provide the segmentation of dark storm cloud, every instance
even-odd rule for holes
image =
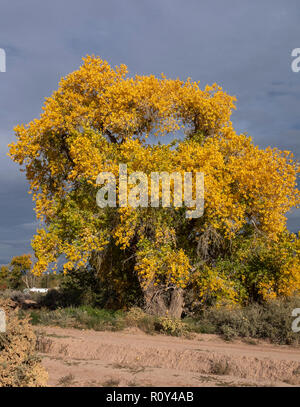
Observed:
[[[294,151],[296,157],[300,158],[300,120],[299,115],[300,75],[291,71],[291,50],[300,46],[299,6],[297,1],[215,1],[144,0],[80,1],[76,0],[43,2],[30,0],[24,1],[0,2],[0,48],[5,48],[7,55],[7,73],[0,73],[0,199],[1,213],[0,236],[0,262],[7,262],[11,256],[30,250],[30,240],[36,225],[25,178],[18,170],[17,166],[6,157],[7,145],[14,138],[12,129],[16,124],[29,121],[39,115],[44,98],[55,89],[60,78],[79,66],[82,56],[93,53],[107,60],[113,65],[125,63],[132,74],[165,73],[169,77],[191,78],[204,84],[217,82],[227,91],[237,97],[237,110],[233,115],[234,124],[238,132],[248,132],[258,144],[264,147],[269,145]],[[289,218],[289,229],[298,230],[300,222],[299,212],[294,212]]]

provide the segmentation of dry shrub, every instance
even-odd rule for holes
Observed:
[[[52,349],[53,341],[49,338],[45,336],[44,332],[40,332],[36,331],[36,341],[35,350],[40,353],[50,353],[51,349]]]
[[[36,337],[29,323],[29,318],[20,319],[18,316],[18,311],[15,307],[15,303],[10,300],[0,299],[0,308],[4,309],[6,313],[6,332],[0,334],[0,387],[38,387],[46,385],[48,377],[47,373],[41,365],[40,360],[35,353],[36,341]]]
[[[125,318],[127,325],[137,327],[147,333],[151,333],[158,332],[173,336],[189,336],[190,334],[188,325],[181,320],[180,319],[170,318],[166,316],[162,317],[147,314],[146,312],[141,309],[137,307],[132,307],[127,313]]]
[[[228,360],[226,359],[221,359],[217,361],[213,361],[212,360],[210,373],[217,375],[229,375],[231,371],[230,365]]]
[[[140,308],[135,306],[131,308],[130,308],[126,315],[126,321],[129,326],[137,326],[139,322],[141,319],[146,317],[148,315]]]
[[[155,331],[155,317],[146,313],[141,308],[137,307],[132,307],[126,314],[125,319],[126,325],[132,327],[136,327],[149,334],[153,334]]]
[[[177,319],[166,317],[158,317],[155,326],[157,331],[173,336],[189,336],[189,332],[187,324],[186,324],[179,319]]]

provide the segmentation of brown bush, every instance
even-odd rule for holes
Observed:
[[[48,378],[47,372],[41,365],[40,360],[35,353],[36,341],[36,337],[30,325],[27,317],[21,320],[18,316],[18,309],[15,308],[15,303],[10,300],[0,299],[0,308],[4,309],[6,313],[6,332],[0,334],[0,387],[38,387],[46,385]]]

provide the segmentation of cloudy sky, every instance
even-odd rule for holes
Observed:
[[[297,0],[282,1],[272,0],[249,1],[239,0],[117,0],[53,0],[49,2],[38,0],[0,0],[0,47],[7,52],[7,71],[0,76],[0,263],[7,263],[13,255],[31,251],[30,242],[36,226],[32,203],[25,177],[7,156],[7,144],[14,139],[13,127],[17,124],[26,123],[40,114],[44,98],[52,93],[61,77],[78,68],[81,63],[81,58],[87,54],[99,55],[113,66],[125,63],[131,74],[159,74],[163,71],[168,77],[185,79],[189,77],[196,81],[200,80],[203,86],[217,82],[229,93],[237,97],[237,110],[233,116],[234,127],[240,132],[248,132],[257,144],[264,147],[269,145],[293,151],[296,157],[300,159],[300,73],[294,73],[291,68],[291,53],[294,48],[300,48],[300,6]],[[299,231],[300,211],[290,214],[288,225],[291,231]]]

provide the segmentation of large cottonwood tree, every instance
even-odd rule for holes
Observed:
[[[240,287],[245,279],[215,265],[234,248],[234,242],[242,236],[255,236],[273,244],[285,237],[286,213],[299,203],[299,192],[295,186],[299,167],[290,153],[273,148],[261,149],[253,144],[251,138],[235,132],[230,119],[235,100],[215,84],[201,89],[199,83],[169,79],[163,75],[158,78],[153,75],[128,77],[126,65],[114,68],[98,57],[87,56],[81,67],[61,80],[58,89],[46,100],[41,117],[15,129],[17,141],[10,145],[10,157],[25,169],[35,203],[37,217],[42,222],[32,243],[36,256],[35,272],[42,273],[63,254],[67,259],[65,271],[89,263],[96,267],[99,277],[115,287],[120,296],[137,280],[143,293],[146,306],[153,312],[181,316],[184,294],[192,286],[199,297],[218,292],[228,302],[238,302],[242,299]],[[147,174],[154,171],[203,172],[205,177],[205,214],[199,219],[185,219],[185,208],[99,208],[96,204],[96,179],[99,172],[110,171],[118,177],[118,163],[127,163],[128,173],[141,170]],[[271,292],[279,292],[283,273],[275,280],[268,278],[269,285],[266,290],[265,275],[257,278],[256,291],[267,297]],[[290,277],[284,276],[284,282],[293,278],[295,289],[299,289],[299,253]],[[175,134],[182,134],[180,140],[169,143],[153,143],[154,138]]]

